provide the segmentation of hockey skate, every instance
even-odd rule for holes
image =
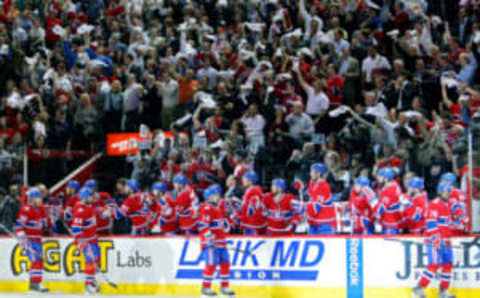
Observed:
[[[223,297],[227,298],[231,298],[235,297],[235,292],[230,289],[231,288],[225,287],[221,287],[221,293]]]
[[[41,283],[33,283],[31,282],[29,286],[29,290],[34,292],[45,293],[49,292],[49,289],[44,287]]]
[[[207,297],[216,297],[217,295],[217,293],[213,290],[210,288],[206,288],[202,287],[201,294],[202,292],[202,296]]]
[[[446,290],[440,290],[439,297],[440,298],[455,298],[455,295],[451,294]]]
[[[413,289],[412,298],[426,298],[426,293],[425,295],[424,289],[418,286]]]
[[[85,287],[86,292],[90,294],[95,294],[99,293],[100,290],[98,285],[97,283],[93,283],[91,284],[87,284]]]

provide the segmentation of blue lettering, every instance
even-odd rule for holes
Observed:
[[[276,241],[274,249],[273,256],[271,260],[270,266],[276,266],[277,262],[277,258],[280,267],[284,267],[288,261],[289,259],[290,261],[289,266],[294,266],[295,261],[297,257],[298,249],[299,245],[299,241],[292,241],[289,246],[286,254],[284,254],[284,241]]]
[[[324,254],[324,245],[321,241],[313,240],[306,240],[305,243],[300,262],[300,266],[303,267],[312,267],[317,265],[321,260]],[[309,261],[308,258],[311,246],[317,248],[317,251],[314,259]]]
[[[250,247],[252,243],[251,241],[247,241],[246,245],[244,250],[249,253],[243,253],[243,257],[241,262],[241,266],[245,266],[249,258],[251,258],[252,262],[254,266],[258,266],[258,260],[253,252],[257,249],[263,244],[266,242],[263,240],[261,241],[260,241],[250,249]]]
[[[241,244],[243,244],[239,241],[237,241],[235,245],[235,250],[233,252],[233,258],[232,256],[231,266],[236,266],[240,255],[242,253],[238,252],[241,250]]]
[[[190,241],[186,240],[182,249],[181,257],[180,258],[179,265],[192,266],[198,265],[203,259],[203,255],[202,253],[200,254],[199,255],[196,260],[187,260],[187,254],[188,250],[189,242]]]

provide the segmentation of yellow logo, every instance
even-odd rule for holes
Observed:
[[[62,268],[67,276],[71,276],[75,274],[84,272],[85,268],[85,261],[84,254],[77,249],[73,242],[68,243],[63,249],[58,240],[46,240],[42,242],[44,272],[62,273]],[[17,276],[24,272],[27,272],[30,267],[30,262],[22,247],[17,244],[14,248],[11,254],[11,266],[13,274]],[[109,267],[108,260],[108,253],[115,248],[112,240],[99,240],[98,243],[100,250],[100,258],[99,267],[102,272],[107,272]]]

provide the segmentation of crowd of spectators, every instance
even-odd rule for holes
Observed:
[[[139,144],[138,153],[128,155],[126,161],[133,169],[126,174],[140,181],[142,189],[148,190],[155,181],[171,182],[174,175],[183,172],[199,192],[214,183],[241,185],[240,177],[251,168],[260,173],[260,183],[266,186],[273,177],[281,176],[290,181],[297,179],[308,181],[310,165],[315,162],[324,162],[328,169],[328,181],[337,200],[346,200],[354,179],[361,173],[374,177],[385,165],[394,168],[398,178],[411,171],[424,178],[427,191],[433,194],[441,174],[448,171],[459,172],[466,163],[467,137],[472,123],[480,121],[479,55],[480,31],[480,1],[472,0],[337,0],[131,0],[4,0],[0,7],[0,179],[14,184],[13,163],[18,162],[25,144],[48,157],[52,150],[62,151],[68,159],[74,150],[103,150],[107,132],[138,132],[142,124],[154,134],[150,141]],[[42,163],[36,167],[46,172],[40,179],[49,184],[48,171],[69,171],[64,160],[50,164]],[[163,137],[167,130],[173,137]]]

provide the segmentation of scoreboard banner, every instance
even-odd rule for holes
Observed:
[[[240,297],[312,297],[317,296],[346,298],[410,297],[412,289],[426,265],[426,254],[421,238],[399,238],[402,242],[376,237],[360,238],[338,237],[319,238],[307,237],[275,238],[251,237],[233,237],[229,242],[231,265],[231,285]],[[116,290],[105,284],[101,274],[96,274],[103,294],[159,295],[172,296],[195,296],[199,294],[204,263],[198,238],[166,237],[114,237],[99,239],[101,260],[99,266],[102,272],[120,286]],[[45,238],[43,244],[45,285],[55,291],[70,293],[83,293],[84,267],[83,259],[70,238]],[[455,249],[455,264],[451,291],[459,297],[480,297],[480,241],[472,237],[454,239]],[[0,260],[0,292],[22,292],[28,290],[28,260],[13,238],[0,238],[0,244],[4,252]],[[438,292],[438,282],[433,282],[429,293]]]

